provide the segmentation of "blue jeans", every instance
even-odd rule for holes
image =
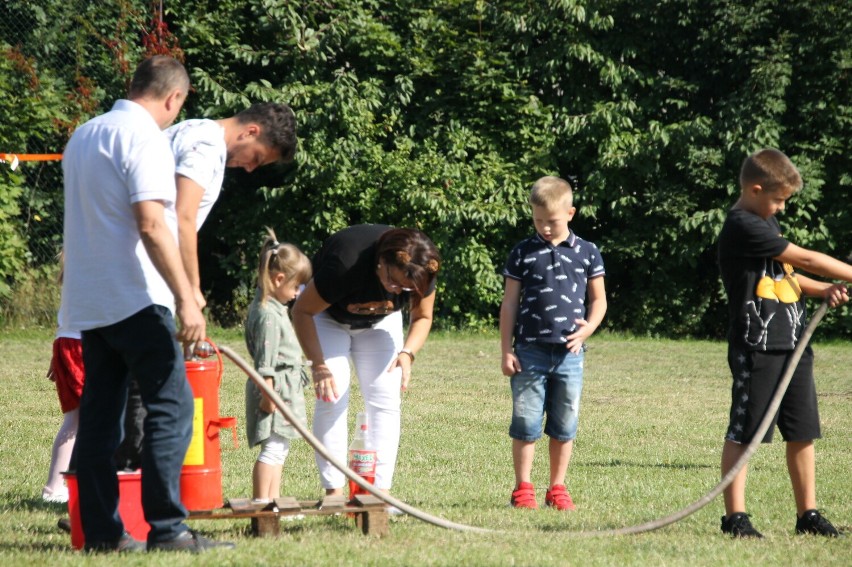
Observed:
[[[577,431],[579,407],[582,390],[584,353],[574,354],[567,350],[564,344],[552,345],[537,345],[517,344],[514,350],[523,370],[511,377],[510,381],[513,397],[513,413],[509,434],[511,438],[523,441],[535,441],[541,437],[543,420],[546,413],[547,421],[543,432],[556,441],[565,442],[575,439]]]
[[[124,530],[118,511],[119,492],[114,455],[123,437],[123,421],[129,386],[128,374],[136,376],[147,416],[144,423],[144,438],[142,452],[142,502],[145,518],[151,528],[147,541],[154,542],[172,539],[188,529],[183,520],[189,515],[180,500],[180,476],[185,455],[191,439],[194,407],[192,390],[187,380],[181,347],[175,339],[176,328],[172,313],[165,307],[152,305],[115,324],[82,332],[83,356],[86,376],[81,399],[79,427],[75,446],[81,521],[86,544],[117,542]]]

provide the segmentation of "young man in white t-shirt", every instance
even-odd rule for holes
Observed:
[[[257,103],[230,118],[217,120],[203,119],[186,120],[166,130],[175,156],[177,193],[176,209],[179,231],[179,245],[184,266],[199,304],[202,308],[207,304],[201,292],[197,250],[197,233],[206,219],[221,190],[225,168],[243,168],[249,173],[259,167],[277,162],[291,162],[296,151],[296,122],[294,113],[288,105],[277,103]]]
[[[288,105],[277,103],[257,103],[232,117],[218,120],[204,119],[188,119],[168,128],[165,132],[170,142],[176,164],[175,174],[177,194],[174,212],[177,216],[178,242],[182,261],[199,307],[203,309],[207,303],[201,291],[197,246],[197,233],[207,218],[220,193],[226,168],[238,167],[250,172],[261,166],[279,162],[291,162],[296,152],[296,122],[294,113]],[[125,439],[115,458],[121,467],[134,469],[138,467],[143,437],[142,425],[145,415],[135,383],[131,387],[125,419]]]

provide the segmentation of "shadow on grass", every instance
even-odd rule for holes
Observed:
[[[617,459],[611,459],[607,461],[590,461],[572,464],[572,467],[626,467],[649,468],[659,468],[679,470],[700,469],[718,469],[718,464],[674,463],[662,463],[634,462]]]
[[[18,544],[10,543],[0,543],[0,554],[8,553],[14,555],[28,552],[39,553],[67,553],[72,554],[83,553],[71,546],[69,537],[68,543],[48,542],[35,542],[27,544],[23,543]]]
[[[24,496],[19,492],[7,492],[0,494],[0,512],[20,511],[43,512],[54,512],[67,515],[67,504],[45,502],[40,496]]]

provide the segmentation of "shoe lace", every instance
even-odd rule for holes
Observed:
[[[806,526],[814,529],[820,532],[834,532],[835,528],[819,511],[815,510],[804,517]]]

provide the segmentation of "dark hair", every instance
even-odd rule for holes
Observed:
[[[753,153],[744,160],[741,169],[739,178],[741,189],[754,184],[762,186],[765,191],[772,192],[782,189],[789,189],[796,193],[802,186],[802,180],[799,172],[790,159],[781,151],[771,148],[766,148]]]
[[[279,243],[272,229],[266,227],[267,235],[262,245],[257,274],[257,286],[261,295],[261,304],[265,302],[272,292],[273,288],[271,275],[275,273],[283,273],[289,281],[295,281],[299,283],[305,283],[311,278],[312,270],[310,260],[294,245],[287,243]]]
[[[297,142],[296,133],[296,121],[295,114],[287,104],[266,102],[268,103],[257,103],[235,115],[236,120],[243,125],[253,123],[259,125],[261,129],[259,137],[260,142],[275,149],[280,154],[280,161],[287,162],[292,161],[295,155]]]
[[[400,269],[405,275],[406,280],[412,282],[416,292],[412,297],[414,304],[419,303],[420,298],[426,295],[437,276],[441,262],[440,254],[434,243],[421,230],[406,228],[392,228],[381,235],[377,243],[376,258],[385,264]]]
[[[182,64],[171,56],[157,55],[142,61],[135,71],[128,92],[129,98],[150,97],[157,99],[163,99],[176,89],[180,89],[186,94],[189,90],[190,82],[186,70]]]

